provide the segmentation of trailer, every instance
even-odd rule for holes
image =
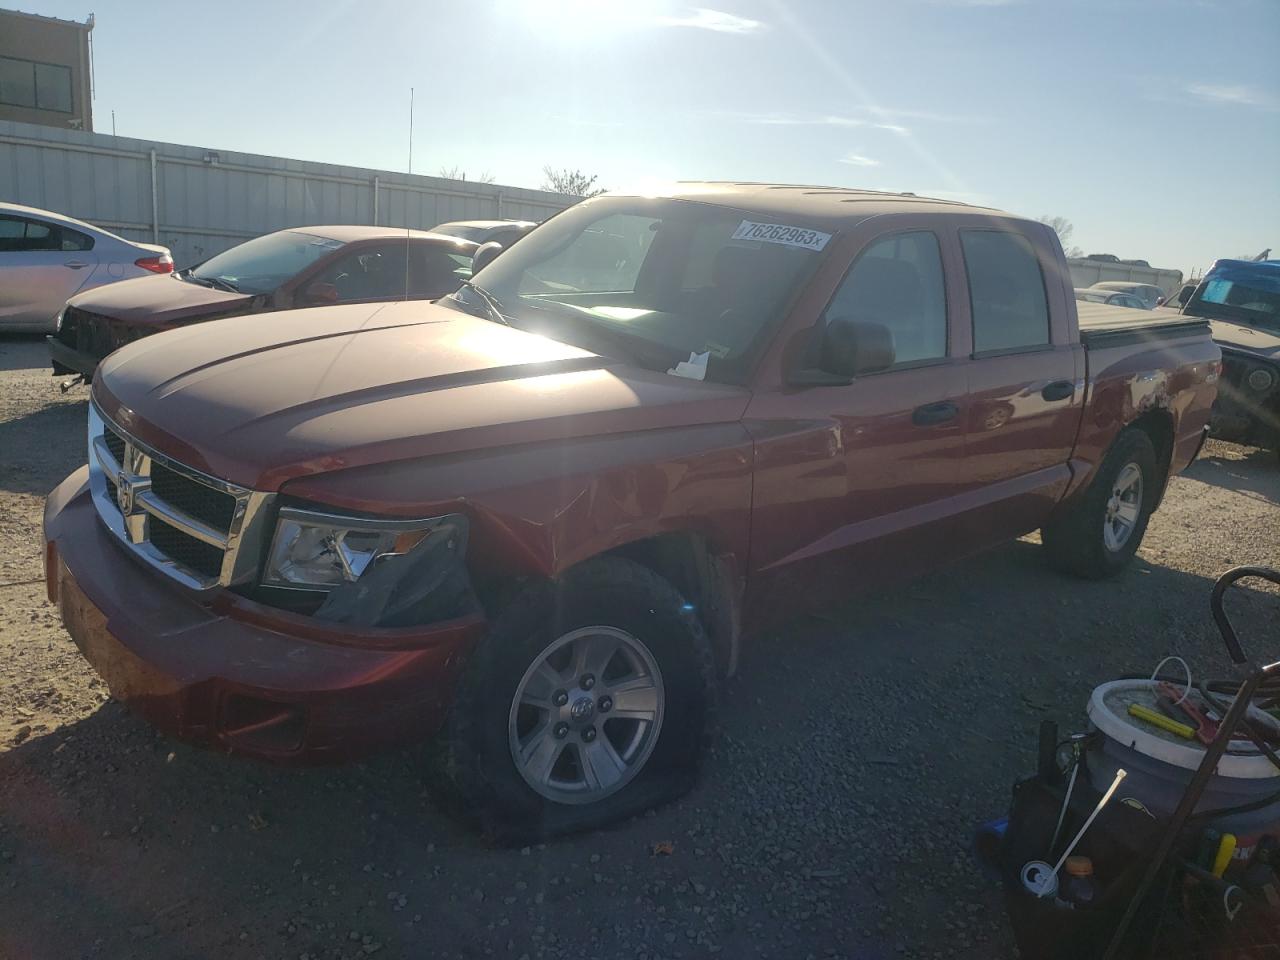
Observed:
[[[1137,262],[1087,257],[1067,259],[1073,286],[1078,287],[1088,287],[1102,281],[1123,281],[1157,285],[1167,298],[1179,289],[1183,281],[1183,273],[1179,270],[1155,268]]]

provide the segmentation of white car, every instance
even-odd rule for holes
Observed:
[[[0,331],[55,333],[58,314],[72,295],[118,280],[173,272],[173,260],[168,247],[130,241],[95,226],[50,211],[0,202]]]

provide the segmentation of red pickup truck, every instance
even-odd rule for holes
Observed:
[[[442,302],[339,306],[217,321],[128,344],[103,363],[91,390],[88,461],[49,496],[45,517],[47,586],[72,637],[115,694],[171,734],[238,753],[280,760],[322,760],[439,733],[433,761],[473,815],[514,835],[571,830],[621,817],[688,788],[700,760],[718,679],[735,669],[742,637],[776,599],[769,587],[839,559],[851,589],[903,578],[1040,528],[1049,561],[1083,577],[1114,575],[1132,558],[1169,477],[1196,458],[1214,397],[1221,357],[1203,320],[1076,303],[1061,247],[1049,227],[992,210],[902,195],[798,186],[688,184],[665,196],[601,196],[553,217]]]

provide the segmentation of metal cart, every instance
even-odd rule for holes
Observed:
[[[1195,849],[1201,829],[1216,816],[1238,813],[1240,809],[1196,811],[1236,729],[1247,729],[1256,745],[1280,767],[1276,752],[1247,724],[1241,727],[1256,697],[1280,698],[1280,661],[1265,664],[1249,660],[1222,605],[1226,591],[1240,580],[1258,577],[1280,586],[1280,571],[1258,566],[1240,566],[1220,576],[1213,589],[1209,606],[1232,661],[1245,674],[1213,737],[1171,815],[1158,818],[1141,803],[1129,800],[1098,806],[1101,793],[1091,787],[1069,789],[1056,755],[1065,744],[1078,752],[1092,734],[1059,742],[1054,724],[1042,726],[1038,774],[1016,783],[1009,818],[986,828],[985,861],[1002,876],[1008,915],[1023,957],[1046,960],[1260,960],[1280,957],[1280,836],[1273,847],[1276,884],[1261,891],[1223,879],[1197,864]],[[1086,909],[1065,909],[1051,898],[1028,892],[1024,868],[1053,849],[1064,823],[1070,834],[1085,825],[1081,845],[1094,864],[1099,882],[1097,897]],[[1257,802],[1250,809],[1267,809],[1280,802],[1280,791]]]

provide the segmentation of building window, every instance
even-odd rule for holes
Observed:
[[[0,104],[68,113],[73,112],[71,68],[64,66],[40,63],[8,57],[0,57]]]

